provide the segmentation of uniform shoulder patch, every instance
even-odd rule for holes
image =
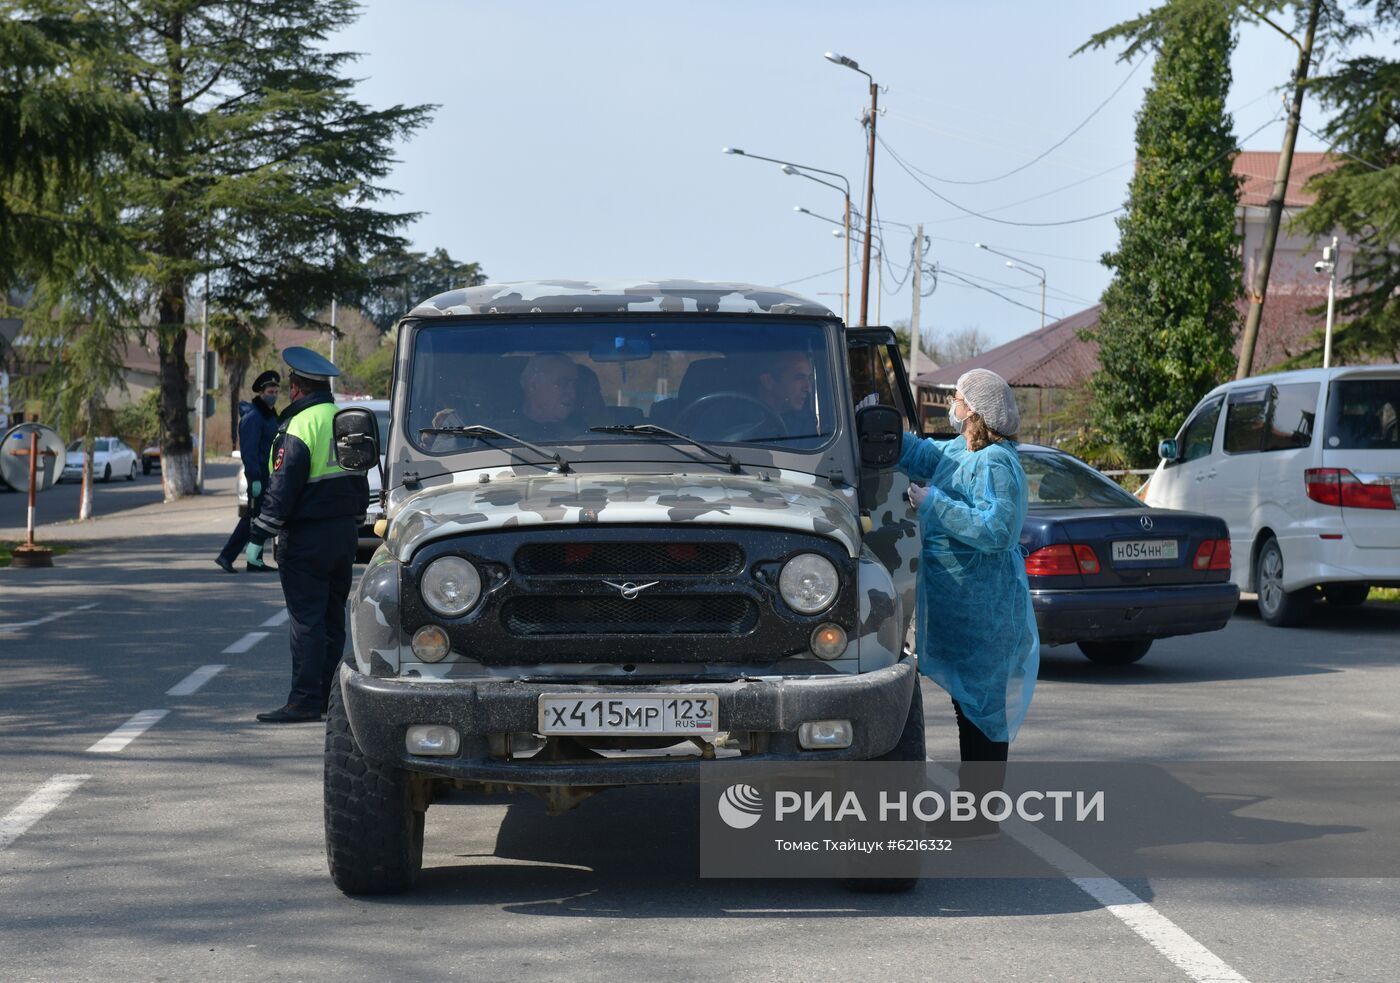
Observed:
[[[284,460],[285,454],[285,445],[278,447],[275,455],[273,467],[274,470],[280,470]]]

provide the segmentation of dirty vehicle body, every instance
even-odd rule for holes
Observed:
[[[893,335],[886,329],[848,329],[825,307],[781,290],[673,280],[615,284],[554,281],[474,287],[434,297],[405,316],[399,330],[390,431],[384,436],[387,532],[351,599],[353,657],[342,664],[327,723],[326,818],[330,867],[338,886],[350,893],[395,891],[411,886],[421,865],[423,812],[448,789],[533,791],[559,812],[603,788],[646,783],[684,783],[732,762],[924,758],[923,719],[915,662],[903,644],[913,611],[919,539],[905,479],[892,469],[914,408]],[[874,391],[879,406],[854,405]]]

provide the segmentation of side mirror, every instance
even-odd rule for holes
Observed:
[[[875,405],[862,408],[856,413],[856,425],[862,466],[880,469],[892,468],[899,459],[902,445],[903,423],[900,413],[891,406]]]
[[[373,413],[365,408],[353,407],[340,410],[334,416],[333,431],[336,462],[343,470],[356,472],[366,472],[379,465],[380,457],[377,421]]]
[[[1178,446],[1176,440],[1170,438],[1159,441],[1158,450],[1159,455],[1164,461],[1173,462],[1178,459]]]

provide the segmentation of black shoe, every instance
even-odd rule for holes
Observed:
[[[260,564],[247,563],[247,572],[252,573],[278,573],[277,568],[264,563]]]
[[[232,574],[237,572],[231,561],[220,555],[214,561],[224,572]]]
[[[259,722],[274,723],[291,723],[320,721],[320,713],[315,709],[298,708],[290,703],[282,707],[272,711],[257,714],[256,718]]]

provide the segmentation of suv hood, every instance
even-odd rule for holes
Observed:
[[[425,490],[404,503],[390,522],[387,546],[395,557],[405,563],[421,545],[449,536],[516,526],[564,526],[580,524],[653,524],[680,523],[777,528],[823,535],[839,541],[853,558],[859,554],[860,540],[854,488],[833,489],[818,485],[813,475],[784,471],[770,479],[746,475],[564,475],[520,477],[499,473],[483,484],[475,474],[457,475],[458,483]]]

